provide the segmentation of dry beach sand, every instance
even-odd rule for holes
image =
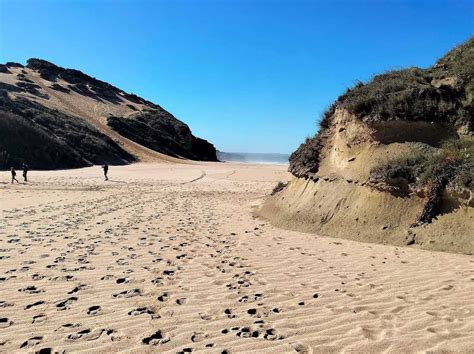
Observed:
[[[290,179],[285,166],[229,164],[190,164],[143,163],[111,168],[108,182],[103,182],[100,167],[63,171],[31,172],[31,184],[9,185],[9,172],[3,172],[0,184],[0,352],[33,351],[48,348],[61,352],[115,352],[162,352],[197,351],[214,353],[229,352],[451,352],[472,352],[474,345],[474,258],[470,256],[356,242],[278,229],[255,215],[255,211],[278,181]]]

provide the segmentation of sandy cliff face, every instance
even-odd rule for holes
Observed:
[[[326,113],[318,134],[301,145],[291,156],[289,170],[295,176],[287,187],[271,196],[262,207],[261,215],[270,219],[279,226],[355,240],[400,245],[413,245],[427,249],[469,253],[474,253],[474,238],[471,232],[474,228],[472,158],[469,153],[472,149],[472,71],[447,70],[446,65],[441,68],[417,69],[401,73],[393,72],[376,78],[366,85],[360,84],[339,98]],[[470,62],[473,57],[473,39],[463,47],[463,53],[456,49],[446,57],[460,57]],[[447,141],[462,142],[463,148],[456,151],[461,157],[448,155],[444,148]],[[424,155],[438,159],[443,169],[436,170],[436,163],[425,163]],[[405,160],[422,162],[405,165],[396,165]],[[425,184],[419,182],[422,178],[429,179]],[[457,178],[463,172],[462,184]],[[439,62],[453,62],[444,58]]]
[[[62,68],[43,60],[29,59],[27,66],[10,62],[0,66],[0,168],[7,168],[27,160],[31,168],[65,168],[78,167],[107,162],[113,164],[123,164],[138,160],[143,161],[185,159],[213,161],[217,160],[215,147],[206,141],[194,136],[188,126],[157,105],[76,70]]]

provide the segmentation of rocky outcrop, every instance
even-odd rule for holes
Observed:
[[[0,142],[0,168],[6,168],[27,160],[31,168],[71,168],[103,163],[122,164],[138,160],[151,161],[164,158],[162,154],[182,159],[217,161],[215,147],[211,144],[193,135],[189,127],[159,106],[134,94],[127,93],[110,84],[73,69],[66,69],[41,59],[29,59],[26,66],[10,62],[0,66],[0,114],[4,117],[0,122],[2,129],[0,134],[9,136]],[[30,137],[28,141],[24,141],[19,133],[20,128]]]

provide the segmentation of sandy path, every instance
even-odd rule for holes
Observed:
[[[345,351],[368,352],[471,351],[474,344],[474,257],[346,241],[277,229],[252,215],[252,211],[277,182],[288,178],[285,167],[218,164],[183,165],[157,164],[137,164],[110,168],[110,183],[102,182],[99,167],[65,171],[32,172],[29,185],[0,183],[0,352],[35,351],[46,348],[61,351],[108,352],[112,351],[209,352],[338,352]],[[5,171],[3,181],[9,180]]]

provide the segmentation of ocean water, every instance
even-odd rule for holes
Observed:
[[[268,153],[236,153],[222,152],[218,151],[217,156],[220,161],[227,162],[233,162],[253,164],[272,164],[285,165],[289,164],[288,160],[290,156],[286,154]]]

